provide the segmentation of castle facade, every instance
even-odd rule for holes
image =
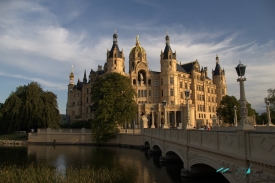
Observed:
[[[201,67],[197,60],[183,64],[177,60],[176,52],[172,52],[170,44],[170,38],[167,34],[165,38],[166,41],[164,50],[160,54],[160,71],[149,71],[146,51],[141,45],[137,35],[135,45],[131,50],[129,54],[129,73],[125,73],[125,61],[124,52],[119,49],[117,38],[116,32],[113,36],[113,44],[111,50],[107,50],[107,58],[103,68],[100,65],[96,71],[92,70],[87,75],[85,69],[83,80],[79,79],[75,85],[74,78],[73,67],[69,76],[70,80],[68,87],[68,92],[67,113],[70,117],[70,121],[87,120],[94,117],[89,108],[92,104],[90,93],[91,88],[97,77],[112,72],[117,72],[130,78],[132,86],[138,95],[135,99],[138,106],[138,112],[135,121],[129,123],[129,127],[134,127],[139,128],[142,116],[148,119],[148,123],[142,125],[146,127],[156,128],[160,127],[169,128],[182,128],[182,126],[190,125],[193,127],[199,127],[203,124],[208,125],[212,125],[213,118],[215,118],[217,109],[223,96],[227,94],[227,89],[224,69],[221,68],[218,55],[216,61],[215,69],[211,72],[212,80],[209,76],[207,67]],[[186,91],[190,93],[190,97],[186,101]]]

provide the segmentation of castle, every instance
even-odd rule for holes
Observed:
[[[90,93],[91,88],[96,78],[108,73],[115,72],[126,76],[130,78],[132,86],[137,94],[135,100],[138,106],[138,112],[135,121],[129,123],[131,127],[139,128],[141,118],[145,117],[150,120],[143,127],[149,127],[153,128],[164,127],[181,128],[189,122],[192,127],[197,127],[203,124],[207,125],[212,125],[213,118],[215,118],[217,108],[223,96],[227,94],[227,89],[224,69],[221,69],[218,54],[216,57],[216,63],[215,68],[212,72],[212,80],[209,76],[207,67],[201,67],[198,60],[182,64],[177,59],[176,52],[172,52],[170,44],[170,38],[167,34],[165,38],[166,42],[165,49],[160,54],[160,58],[161,72],[149,70],[148,65],[147,57],[145,49],[141,46],[137,35],[135,45],[131,50],[129,56],[129,73],[125,73],[125,61],[124,52],[119,50],[117,33],[114,32],[112,49],[107,51],[107,58],[103,68],[99,65],[97,71],[91,70],[88,77],[85,69],[83,81],[78,80],[76,84],[74,82],[73,66],[69,76],[70,80],[68,87],[68,92],[67,113],[70,117],[70,121],[87,120],[93,117],[89,108],[92,104]],[[190,90],[190,99],[186,100],[185,92]]]

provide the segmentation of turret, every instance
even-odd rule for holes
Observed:
[[[73,70],[73,66],[72,64],[71,72],[69,76],[70,81],[69,84],[70,85],[74,85],[74,75]]]
[[[225,72],[223,68],[222,70],[219,62],[219,58],[217,54],[216,56],[216,63],[215,70],[212,70],[212,74],[213,84],[217,85],[216,86],[217,102],[217,106],[219,106],[223,96],[227,95],[227,87],[226,85]]]
[[[166,41],[166,45],[163,53],[162,50],[160,55],[161,59],[161,71],[165,71],[164,72],[169,70],[176,71],[177,66],[176,57],[176,52],[173,53],[171,48],[170,45],[170,38],[168,34],[167,32],[165,39]]]
[[[113,36],[113,43],[112,47],[110,51],[107,50],[107,62],[104,69],[107,73],[110,72],[115,72],[119,73],[124,74],[125,65],[124,62],[124,55],[123,51],[120,51],[118,45],[118,40],[117,42],[118,35],[117,37],[116,30]]]

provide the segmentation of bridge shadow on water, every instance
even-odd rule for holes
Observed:
[[[161,169],[165,169],[171,180],[176,183],[229,183],[229,182],[221,173],[217,173],[215,169],[207,165],[202,164],[198,164],[191,167],[191,177],[182,177],[181,174],[181,169],[183,169],[183,163],[181,159],[174,153],[169,153],[168,156],[171,159],[167,158],[164,162],[162,159],[161,152],[155,152],[153,153],[149,151],[151,150],[145,150],[145,155],[148,160],[151,159],[153,160],[155,166]]]

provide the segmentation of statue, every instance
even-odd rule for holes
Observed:
[[[140,81],[143,81],[143,77],[142,73],[139,73],[140,77]]]

